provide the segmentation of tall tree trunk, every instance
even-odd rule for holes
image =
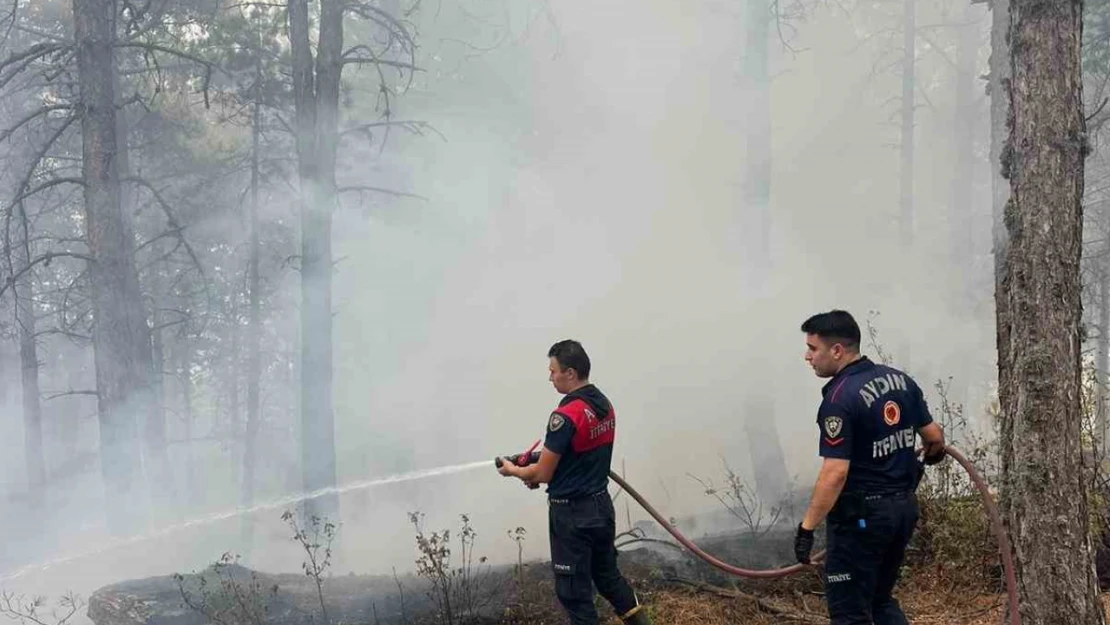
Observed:
[[[1082,206],[1086,146],[1081,77],[1082,0],[1012,0],[1010,7],[1011,71],[1007,172],[1012,193],[1004,217],[1010,240],[1005,256],[1005,274],[996,298],[1005,303],[998,318],[999,336],[1007,336],[1001,401],[1010,436],[1001,440],[1005,511],[1015,550],[1024,625],[1104,624],[1094,568],[1081,434],[1080,365]]]
[[[916,12],[916,0],[903,0],[904,5],[903,24],[903,51],[902,74],[900,162],[900,236],[904,245],[912,246],[914,237],[914,176],[915,128]]]
[[[73,6],[78,66],[83,145],[83,172],[88,246],[92,260],[89,270],[94,316],[94,338],[100,432],[100,460],[105,486],[108,526],[114,533],[125,533],[144,526],[147,521],[137,422],[146,418],[152,406],[150,337],[134,259],[134,239],[121,207],[115,102],[112,77],[114,35],[112,28],[113,0],[73,0]]]
[[[997,294],[1002,292],[1006,266],[1005,260],[1009,243],[1009,238],[1004,221],[1005,209],[1010,196],[1010,186],[1004,171],[1006,165],[1003,161],[1004,146],[1008,138],[1007,121],[1010,103],[1009,79],[1012,73],[1008,37],[1010,19],[1009,8],[1010,0],[993,0],[991,4],[991,20],[988,94],[990,98],[990,162],[992,197],[992,251],[994,266],[996,319],[1009,319],[1008,301]],[[1009,328],[1002,324],[996,324],[996,338],[999,388],[1009,384]],[[1001,441],[1009,440],[1012,435],[1009,419],[1001,419],[999,433]]]
[[[342,58],[342,4],[336,0],[322,0],[320,5],[318,59],[313,77],[308,33],[307,4],[302,0],[290,0],[290,33],[293,50],[294,93],[297,105],[297,140],[301,187],[301,292],[301,362],[302,366],[301,429],[302,472],[305,490],[311,492],[336,485],[332,389],[331,222],[336,199],[335,168],[338,131],[338,100]],[[305,514],[336,519],[338,515],[338,497],[330,495],[306,502]]]
[[[260,256],[259,210],[261,109],[261,59],[256,61],[256,81],[252,117],[252,148],[250,202],[250,237],[248,272],[249,310],[247,345],[247,415],[245,431],[241,494],[241,506],[248,509],[253,505],[254,497],[257,441],[261,415],[260,410],[261,365],[260,272],[259,268]],[[242,547],[249,553],[253,540],[253,525],[251,515],[244,515],[241,520]]]
[[[229,455],[229,479],[232,484],[239,485],[242,480],[241,472],[242,468],[240,446],[243,441],[240,433],[244,431],[245,423],[240,421],[242,411],[240,404],[240,383],[242,362],[240,358],[240,338],[242,331],[239,318],[237,301],[232,300],[229,304],[231,325],[230,332],[230,353],[228,359],[226,372],[227,380],[228,409]]]
[[[32,257],[30,249],[30,229],[23,202],[17,202],[13,208],[18,212],[20,238],[15,246],[15,260],[18,271],[25,272],[13,285],[15,317],[20,339],[20,348],[25,461],[29,500],[36,504],[42,504],[46,485],[46,474],[43,441],[42,415],[39,382],[39,363],[36,339],[36,326],[33,285],[33,272],[24,270],[30,266]]]
[[[197,440],[197,432],[193,407],[192,354],[188,336],[183,336],[181,342],[179,379],[181,385],[184,428],[184,436],[186,448],[186,493],[187,509],[190,514],[195,513],[203,502],[202,490],[199,475],[201,464],[201,455],[198,451],[201,441]]]
[[[146,470],[152,510],[151,520],[157,524],[172,510],[175,496],[166,440],[165,410],[161,391],[162,377],[161,362],[156,368],[154,355],[152,351],[148,372],[151,395],[151,405],[139,419],[143,465]],[[120,178],[120,201],[121,213],[126,233],[134,233],[134,228],[132,216],[137,208],[136,185],[128,180],[133,174],[130,156],[129,129],[119,70],[123,49],[115,48],[111,68],[112,91],[115,104],[115,131],[117,152],[116,159],[118,174]],[[153,269],[155,283],[147,317],[151,326],[158,326],[163,320],[158,310],[162,291],[157,269]],[[118,37],[119,0],[113,0],[112,22],[111,26],[113,38]],[[160,240],[154,248],[157,252],[162,246]]]
[[[772,147],[770,65],[770,32],[773,15],[771,2],[767,0],[748,0],[744,71],[748,105],[746,146],[746,166],[744,182],[744,198],[748,236],[744,238],[750,289],[754,298],[763,301],[770,295],[771,269],[773,265],[771,238]],[[745,390],[748,399],[744,402],[746,438],[751,456],[756,489],[765,501],[777,501],[786,489],[788,472],[777,426],[774,419],[776,391],[771,381],[760,380],[758,385]]]
[[[152,398],[151,417],[146,421],[144,435],[148,466],[150,467],[150,487],[153,503],[152,518],[157,525],[174,517],[183,502],[178,500],[178,491],[170,463],[166,441],[166,372],[170,364],[167,359],[166,344],[166,327],[167,320],[163,307],[162,298],[166,296],[166,286],[163,274],[155,268],[150,279],[151,299],[150,310],[152,346],[152,364],[151,368]],[[164,239],[151,243],[151,254],[157,258],[165,254]]]

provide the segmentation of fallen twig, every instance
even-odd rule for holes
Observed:
[[[726,589],[703,582],[675,576],[665,576],[666,581],[691,587],[700,592],[704,592],[725,598],[746,600],[754,603],[759,609],[784,619],[799,621],[809,623],[822,624],[827,623],[827,618],[821,615],[784,608],[770,603],[756,596],[736,590]]]

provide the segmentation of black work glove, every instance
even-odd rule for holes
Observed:
[[[794,551],[798,562],[804,564],[810,564],[810,556],[814,542],[814,530],[805,530],[799,522],[794,542]]]

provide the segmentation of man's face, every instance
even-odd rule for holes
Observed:
[[[825,378],[832,377],[840,370],[846,359],[847,353],[843,345],[839,343],[834,343],[814,334],[806,334],[806,345],[805,360],[811,366],[818,377]]]
[[[577,381],[577,374],[573,369],[569,368],[565,369],[561,368],[556,358],[550,356],[549,361],[549,380],[553,385],[556,391],[563,394],[569,393]]]

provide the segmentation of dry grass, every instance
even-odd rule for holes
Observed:
[[[643,567],[628,566],[623,570],[638,593],[654,625],[762,625],[800,623],[805,622],[767,613],[748,598],[733,599],[664,580]],[[935,567],[918,567],[909,578],[899,585],[896,594],[911,622],[917,625],[1002,625],[1004,594],[969,590],[972,586],[952,584],[948,576]],[[821,584],[816,577],[802,576],[785,580],[754,582],[741,581],[740,587],[724,589],[756,596],[766,604],[793,614],[810,618],[809,622],[827,622]],[[555,599],[553,585],[548,576],[543,575],[544,567],[535,567],[514,603],[498,621],[498,625],[565,625],[567,621]],[[622,625],[605,601],[598,598],[598,607],[603,625]],[[1101,596],[1110,622],[1110,592]]]
[[[748,601],[728,599],[684,589],[665,588],[652,592],[650,598],[646,598],[653,622],[658,625],[764,625],[792,622],[780,617],[759,613]],[[1003,596],[956,597],[951,595],[944,596],[918,591],[900,593],[900,598],[910,622],[920,625],[1000,625],[1003,621]],[[810,612],[824,614],[823,602],[817,597],[809,597],[805,602]],[[602,622],[606,625],[621,625],[620,621],[605,608],[602,613],[611,615]],[[1102,601],[1110,620],[1110,594],[1103,594]],[[802,609],[795,596],[794,607]],[[778,603],[785,603],[780,596]]]

